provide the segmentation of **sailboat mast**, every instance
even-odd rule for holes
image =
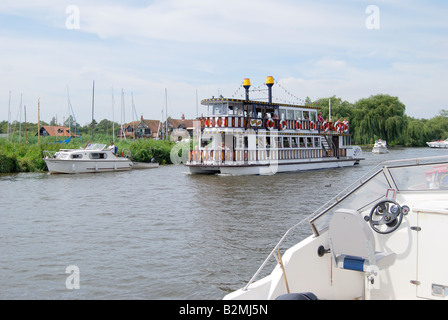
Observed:
[[[21,93],[20,105],[19,110],[20,114],[19,123],[19,144],[21,141],[21,124],[22,120],[21,122],[22,114],[22,95]]]
[[[26,111],[26,104],[24,107],[24,112],[25,128],[25,141],[27,144],[27,126]]]
[[[113,86],[111,90],[112,92],[112,119],[113,117],[112,124],[112,138],[113,142],[115,141],[114,138],[115,135],[114,130],[114,101],[113,88]]]
[[[11,118],[10,113],[11,95],[11,91],[9,91],[9,98],[8,111],[8,115],[7,132],[7,137],[9,141],[10,127],[10,122]]]
[[[124,91],[122,88],[121,101],[121,126],[122,138],[124,137],[125,141],[126,139],[126,133],[123,126],[123,122],[125,121],[125,115],[124,98]]]
[[[166,107],[166,111],[165,118],[166,116],[165,129],[165,139],[168,140],[168,118],[167,103],[168,105],[167,100],[167,90],[165,87],[165,97]]]
[[[196,118],[198,118],[198,90],[196,90]]]
[[[38,144],[40,144],[40,97],[38,100]]]
[[[69,88],[67,84],[67,96],[68,100],[67,98],[68,109],[69,119],[68,117],[69,124],[68,122],[69,128],[69,135],[71,138],[71,114],[70,105],[69,92]]]
[[[93,84],[92,101],[92,125],[91,123],[92,131],[92,143],[94,139],[93,140],[94,132],[94,96],[95,86],[95,82],[93,79]]]
[[[134,117],[135,108],[133,96],[133,92],[131,92],[131,96],[132,108],[133,110],[130,112],[132,113],[133,133],[133,140],[135,140],[135,122]],[[134,111],[133,113],[132,111],[133,111]]]

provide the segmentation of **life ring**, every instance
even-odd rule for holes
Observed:
[[[271,118],[269,119],[267,119],[266,124],[267,129],[273,129],[275,127],[275,123],[273,119]]]
[[[310,121],[309,126],[309,130],[314,130],[315,128],[315,123],[312,121]]]
[[[337,131],[339,133],[343,133],[344,129],[344,124],[339,121],[338,120],[335,124],[335,131]]]
[[[340,123],[336,123],[335,126],[335,131],[337,131],[339,133],[343,132],[342,131],[342,124]]]
[[[287,124],[286,120],[281,120],[280,123],[279,128],[280,126],[280,130],[282,130],[282,131],[286,129],[287,125]]]
[[[344,133],[348,133],[349,131],[349,126],[348,122],[343,122],[344,127],[343,131]]]
[[[321,122],[321,131],[325,131],[326,129],[326,125],[327,125],[326,121],[322,121],[324,122]]]

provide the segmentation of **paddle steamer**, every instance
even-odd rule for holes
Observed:
[[[278,103],[272,103],[272,88],[274,84],[274,77],[267,77],[266,84],[268,92],[268,102],[263,102],[249,99],[250,79],[244,79],[243,86],[246,92],[246,99],[211,98],[201,101],[202,105],[207,106],[207,115],[199,117],[195,124],[193,148],[186,164],[192,174],[268,175],[283,172],[343,167],[356,165],[363,159],[361,147],[351,145],[351,135],[349,131],[349,125],[348,121],[338,122],[324,121],[318,118],[318,107]]]

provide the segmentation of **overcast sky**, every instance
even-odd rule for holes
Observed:
[[[37,122],[37,105],[40,98],[40,118],[48,123],[54,115],[60,122],[69,115],[68,92],[76,120],[84,126],[92,119],[92,85],[95,80],[95,100],[94,117],[98,122],[103,119],[128,122],[143,115],[144,119],[162,119],[167,105],[169,117],[180,118],[183,112],[187,118],[194,118],[206,110],[200,104],[200,100],[216,96],[243,98],[241,86],[244,78],[251,78],[252,89],[263,88],[267,76],[273,76],[276,82],[273,91],[275,101],[299,103],[308,96],[313,100],[335,95],[351,102],[380,93],[396,96],[406,105],[406,115],[418,118],[431,118],[448,107],[447,93],[448,55],[448,1],[382,0],[377,1],[238,0],[133,0],[129,1],[105,0],[1,0],[0,5],[0,120],[8,120],[9,95],[11,91],[10,120],[19,120],[20,99],[22,94],[22,106],[26,105],[27,121]],[[264,90],[250,93],[252,98],[266,98]]]

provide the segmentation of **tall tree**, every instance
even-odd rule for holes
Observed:
[[[353,117],[351,126],[354,130],[354,140],[359,143],[365,144],[372,143],[378,139],[382,139],[386,140],[391,144],[404,144],[404,136],[407,126],[407,119],[405,116],[405,105],[399,101],[398,97],[393,97],[389,95],[380,94],[367,98],[361,99],[354,104]]]

